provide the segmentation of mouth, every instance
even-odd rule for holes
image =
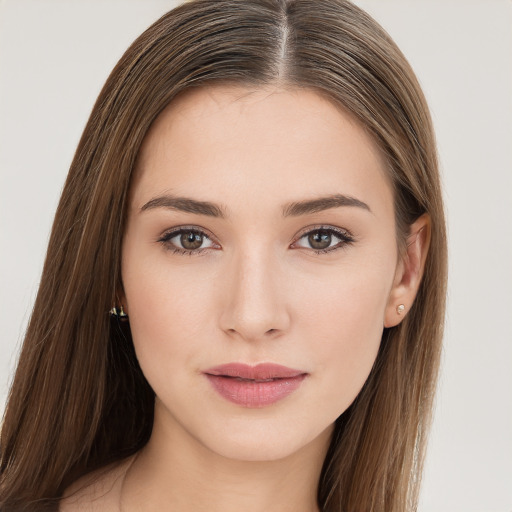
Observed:
[[[285,398],[298,389],[308,373],[306,372],[271,363],[264,363],[252,366],[241,363],[231,363],[206,370],[204,374],[214,389],[225,399],[240,406],[252,408],[261,408],[272,404]]]

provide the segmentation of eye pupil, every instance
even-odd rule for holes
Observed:
[[[329,232],[320,230],[312,233],[308,235],[308,240],[312,248],[317,249],[323,249],[328,248],[331,244],[332,236]]]
[[[180,239],[181,245],[186,249],[191,250],[198,249],[202,245],[203,241],[203,235],[199,233],[190,231],[189,232],[185,232],[181,234]]]

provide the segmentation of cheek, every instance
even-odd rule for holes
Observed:
[[[143,258],[127,258],[123,265],[123,281],[126,297],[132,335],[139,362],[144,372],[160,366],[161,361],[165,361],[165,370],[170,370],[172,366],[183,367],[183,363],[190,362],[199,345],[204,349],[204,332],[213,329],[212,322],[213,292],[212,279],[202,279],[192,273],[171,266],[163,257],[161,263],[153,261],[145,266]]]
[[[360,267],[346,267],[332,276],[326,286],[313,286],[303,283],[303,292],[308,298],[297,317],[301,319],[299,329],[310,343],[315,355],[316,378],[321,379],[321,386],[325,393],[325,403],[336,404],[338,416],[352,403],[368,377],[378,352],[383,330],[383,320],[392,274],[387,268],[361,265]]]

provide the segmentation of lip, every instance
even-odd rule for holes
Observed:
[[[263,363],[253,366],[242,363],[230,363],[211,368],[203,372],[214,389],[225,399],[238,405],[250,408],[259,408],[271,405],[285,398],[298,389],[302,382],[308,374],[303,371],[272,363]]]

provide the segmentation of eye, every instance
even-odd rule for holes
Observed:
[[[158,241],[174,252],[181,254],[188,254],[190,255],[199,253],[206,249],[218,247],[209,237],[206,233],[201,230],[194,228],[179,228],[165,233]]]
[[[317,253],[324,253],[336,250],[354,242],[353,236],[347,231],[336,228],[323,226],[318,228],[310,230],[303,234],[293,245],[296,247],[300,247],[310,249]]]

